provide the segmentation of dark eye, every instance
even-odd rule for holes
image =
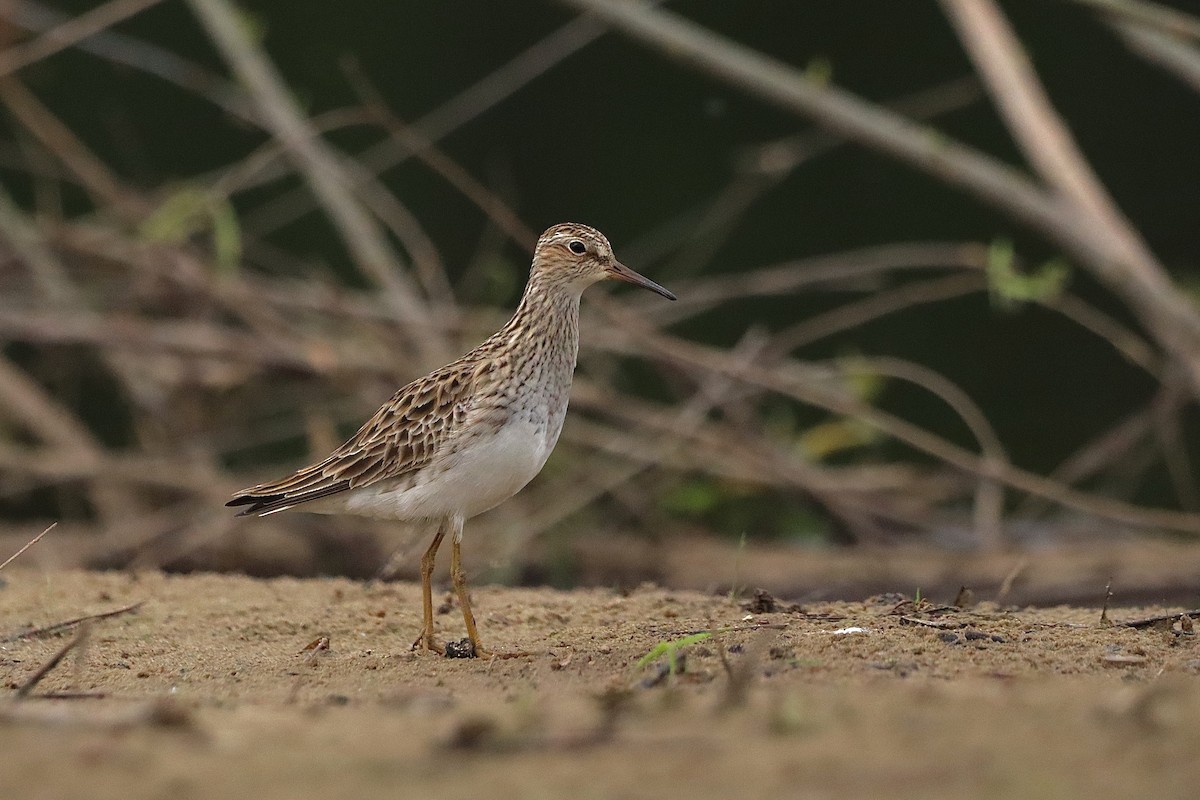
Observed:
[[[572,240],[568,245],[569,250],[576,254],[581,255],[587,252],[586,244],[579,240]]]

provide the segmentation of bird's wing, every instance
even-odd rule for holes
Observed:
[[[437,452],[456,435],[470,410],[475,388],[488,368],[486,364],[460,361],[436,371],[403,387],[365,423],[353,437],[322,461],[305,467],[285,478],[252,487],[237,493],[227,506],[247,506],[238,515],[264,515],[383,480],[402,478],[419,470],[430,463]]]

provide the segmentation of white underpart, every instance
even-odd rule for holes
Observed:
[[[493,507],[514,495],[535,477],[544,465],[557,440],[562,420],[547,420],[550,424],[537,425],[531,421],[515,418],[492,434],[476,438],[457,453],[422,470],[414,486],[398,489],[382,485],[373,485],[350,491],[343,501],[342,511],[376,518],[405,520],[430,519],[453,515],[469,518]]]

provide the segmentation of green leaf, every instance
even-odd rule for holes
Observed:
[[[683,648],[711,638],[712,632],[700,632],[669,641],[660,642],[636,663],[637,668],[642,668],[657,661],[665,655],[669,660],[670,675],[678,674],[678,654]]]
[[[825,459],[834,454],[868,445],[880,439],[881,435],[875,427],[855,418],[842,418],[812,426],[801,434],[798,441],[798,449],[806,459],[815,462]]]
[[[876,370],[872,368],[869,361],[856,355],[847,355],[839,358],[838,363],[849,390],[853,393],[855,397],[866,402],[872,402],[880,396],[887,383],[887,379]]]
[[[235,210],[227,200],[223,199],[210,207],[214,256],[216,264],[222,274],[230,275],[236,273],[241,262],[242,246],[240,227]]]
[[[693,516],[699,516],[711,511],[719,505],[722,500],[722,493],[712,482],[697,480],[680,485],[664,496],[661,502],[664,508],[671,512]]]
[[[223,275],[235,272],[240,263],[242,250],[240,227],[235,210],[227,198],[194,186],[183,186],[170,193],[148,218],[141,223],[139,233],[146,241],[179,244],[198,234],[206,233],[211,235],[214,263]]]
[[[832,63],[827,57],[819,56],[811,59],[806,66],[804,72],[805,77],[811,82],[815,83],[823,87],[829,85],[832,80],[833,70]]]
[[[1017,272],[1015,254],[1011,240],[996,239],[989,248],[986,269],[990,294],[994,302],[1001,308],[1010,308],[1022,302],[1050,302],[1061,294],[1070,276],[1070,267],[1062,259],[1053,259],[1026,273]]]

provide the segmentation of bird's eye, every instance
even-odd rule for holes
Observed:
[[[567,244],[570,251],[578,255],[581,255],[587,252],[587,247],[581,240],[573,240]]]

